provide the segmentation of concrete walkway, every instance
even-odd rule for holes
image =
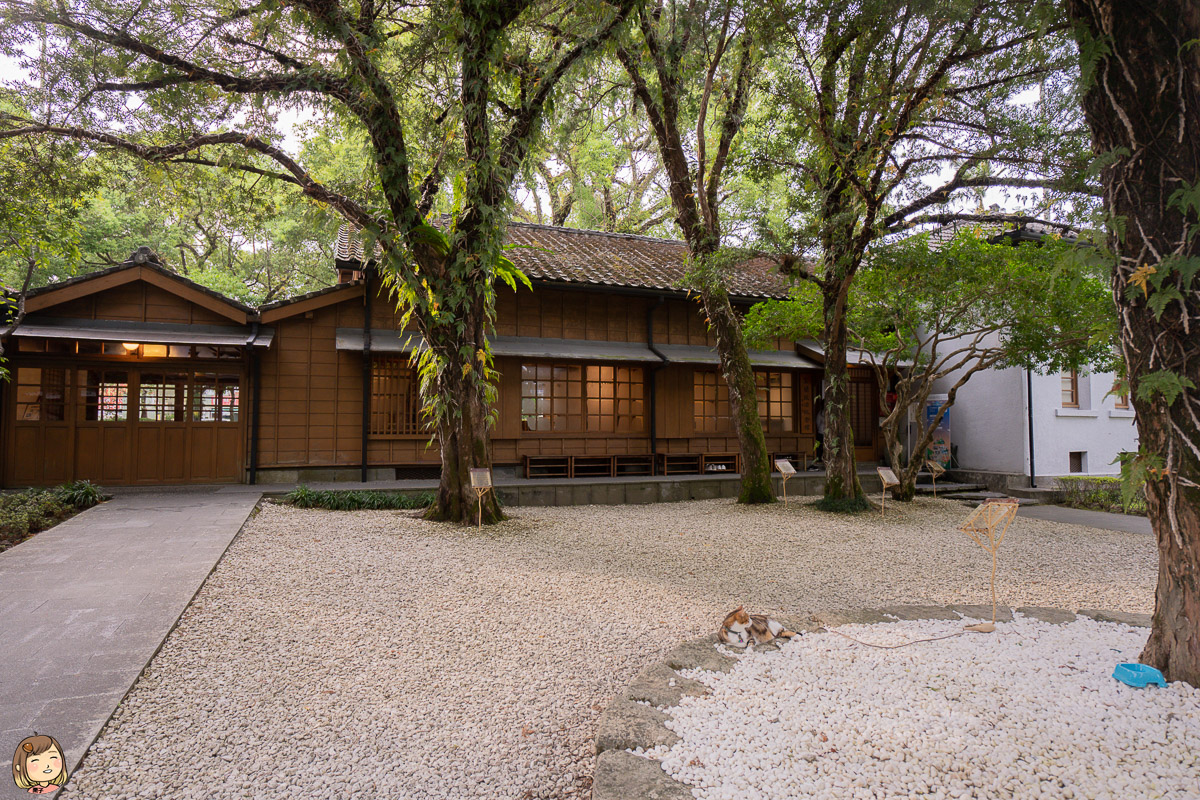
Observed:
[[[1153,534],[1149,518],[1140,516],[1120,514],[1050,505],[1031,505],[1019,507],[1018,515],[1057,522],[1067,523],[1114,531],[1145,534]]]
[[[262,490],[230,492],[215,489],[122,494],[0,554],[0,747],[0,756],[7,759],[22,738],[35,732],[54,736],[63,745],[68,766],[72,771],[157,650],[257,504]],[[5,777],[0,797],[29,797]]]

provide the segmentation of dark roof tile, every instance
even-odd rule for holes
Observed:
[[[537,224],[511,222],[508,227],[506,256],[531,279],[597,285],[681,291],[688,289],[685,277],[688,247],[683,242],[637,235],[575,229]],[[730,270],[726,280],[730,294],[737,297],[758,298],[786,296],[790,282],[768,257],[751,258]],[[362,256],[362,243],[351,233],[349,225],[342,225],[335,248],[335,258],[340,261],[357,262]]]

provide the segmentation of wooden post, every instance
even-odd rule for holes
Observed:
[[[776,459],[774,463],[777,470],[781,473],[784,504],[787,505],[786,483],[789,478],[796,474],[794,467],[788,459],[785,458],[781,459]]]
[[[881,516],[884,514],[887,489],[891,486],[899,485],[900,482],[892,469],[888,467],[877,467],[877,472],[881,480],[882,485],[881,498]]]
[[[492,490],[492,479],[490,470],[486,468],[471,468],[469,471],[471,487],[476,491],[478,499],[478,510],[477,527],[481,529],[482,511],[482,499],[485,494]]]
[[[1018,507],[1018,500],[1012,498],[988,499],[971,512],[959,529],[967,533],[974,541],[991,554],[992,559],[991,587],[993,612],[991,623],[967,626],[967,630],[986,633],[995,631],[997,599],[995,584],[998,550],[1009,526],[1015,517]]]
[[[936,500],[936,479],[947,471],[940,462],[933,460],[925,460],[925,467],[929,470],[933,487],[933,496]]]

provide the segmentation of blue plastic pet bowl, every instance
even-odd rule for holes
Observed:
[[[1116,666],[1113,675],[1115,679],[1133,687],[1142,688],[1150,684],[1155,684],[1161,687],[1166,687],[1165,677],[1158,669],[1138,663],[1121,663]]]

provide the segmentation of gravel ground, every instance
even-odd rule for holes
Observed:
[[[736,652],[739,661],[729,673],[688,670],[683,675],[709,686],[709,695],[684,698],[665,724],[682,738],[673,747],[655,747],[645,754],[662,762],[663,770],[691,787],[698,800],[774,800],[781,797],[850,800],[943,796],[973,800],[1008,798],[1142,800],[1195,797],[1200,780],[1200,690],[1178,681],[1163,688],[1134,689],[1111,678],[1116,663],[1136,660],[1145,640],[1145,630],[1082,618],[1064,626],[1018,617],[989,636],[962,632],[961,623],[934,621],[844,626],[836,630],[861,641],[900,648],[867,648],[831,632],[807,634],[785,644],[779,652]],[[918,641],[958,633],[935,643]]]
[[[467,798],[512,799],[589,797],[596,721],[609,699],[641,670],[683,640],[714,630],[728,610],[743,602],[751,611],[784,614],[907,603],[986,602],[990,558],[956,528],[968,511],[957,502],[924,498],[879,516],[830,517],[800,504],[745,509],[725,500],[645,506],[516,509],[511,520],[481,532],[425,522],[406,512],[326,512],[267,505],[236,541],[71,780],[66,796],[92,798]],[[1157,557],[1151,537],[1017,518],[1000,552],[1000,600],[1010,604],[1150,612]]]

